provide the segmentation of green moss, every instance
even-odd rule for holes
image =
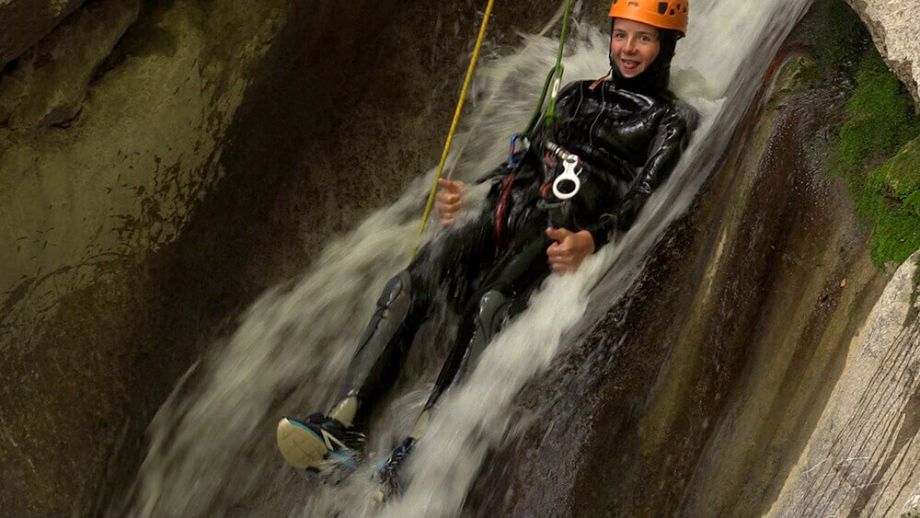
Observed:
[[[836,160],[833,170],[847,179],[856,200],[858,214],[873,229],[870,241],[870,251],[874,262],[880,267],[889,262],[901,263],[920,246],[920,121],[914,114],[912,102],[903,87],[884,65],[877,53],[869,49],[864,54],[856,74],[856,87],[846,107],[844,121],[840,129]]]
[[[920,188],[920,176],[918,172],[920,161],[920,136],[904,145],[896,155],[873,173],[874,181],[887,191],[891,195],[905,201],[910,197],[919,194]]]
[[[908,196],[904,199],[904,205],[907,210],[911,213],[917,217],[920,217],[920,191],[916,191]]]
[[[883,62],[858,16],[840,0],[815,0],[810,13],[790,41],[793,46],[810,50],[814,64],[804,61],[795,64],[792,85],[808,88],[816,82],[849,97],[843,109],[832,112],[830,123],[839,125],[836,138],[829,142],[816,138],[808,145],[815,146],[814,157],[830,156],[831,160],[827,167],[830,173],[847,179],[860,218],[872,232],[869,245],[873,260],[879,268],[888,262],[900,263],[920,247],[920,121],[915,114],[913,102],[905,89]]]
[[[857,199],[857,203],[859,215],[873,226],[873,231],[870,241],[870,252],[874,262],[881,267],[887,262],[901,263],[915,251],[920,249],[920,217],[910,211],[899,201],[890,199],[875,191],[867,190]]]
[[[839,165],[847,169],[860,168],[869,160],[890,156],[898,147],[917,135],[920,128],[913,116],[913,105],[909,97],[904,94],[903,87],[894,75],[889,72],[876,53],[868,51],[857,77],[857,87],[846,108],[846,121],[840,131]]]

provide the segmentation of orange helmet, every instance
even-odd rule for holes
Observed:
[[[622,18],[647,24],[662,29],[667,29],[679,32],[681,37],[686,35],[688,20],[688,6],[689,0],[670,0],[666,1],[652,0],[613,0],[609,13],[609,18]]]

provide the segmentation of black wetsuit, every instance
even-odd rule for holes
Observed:
[[[428,408],[460,377],[506,320],[524,308],[529,295],[551,272],[546,252],[551,243],[544,233],[548,226],[591,231],[596,250],[631,225],[649,194],[670,175],[697,119],[692,109],[662,90],[660,94],[642,94],[619,88],[613,79],[596,84],[580,82],[570,84],[558,95],[556,127],[538,131],[513,174],[505,163],[483,178],[494,183],[477,218],[449,230],[424,247],[408,268],[392,279],[385,289],[346,376],[341,397],[357,396],[363,409],[387,389],[396,376],[408,346],[432,307],[436,293],[446,293],[448,302],[461,316],[456,340],[428,401]],[[547,153],[550,141],[579,157],[582,169],[580,190],[572,200],[558,201],[549,186],[562,169],[560,161]]]

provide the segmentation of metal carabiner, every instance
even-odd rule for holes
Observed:
[[[527,138],[523,135],[515,133],[511,138],[511,141],[509,147],[509,155],[507,163],[508,169],[516,169],[519,164],[515,159],[515,155],[518,151],[517,144],[519,141],[521,144],[521,150],[526,150],[530,144]]]
[[[576,171],[578,164],[578,159],[570,155],[564,158],[563,165],[563,173],[556,177],[553,183],[553,192],[556,197],[561,200],[566,200],[575,196],[580,189],[581,182]]]

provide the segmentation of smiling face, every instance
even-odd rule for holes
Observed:
[[[655,27],[639,22],[617,18],[614,22],[611,39],[611,56],[621,75],[626,78],[633,78],[643,73],[657,57],[661,48],[658,31]]]

